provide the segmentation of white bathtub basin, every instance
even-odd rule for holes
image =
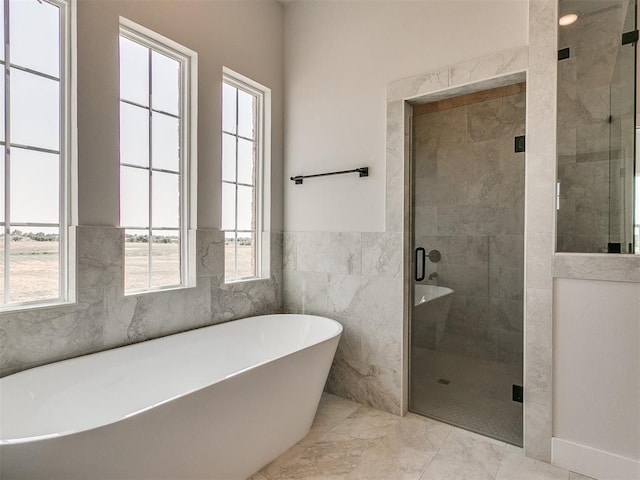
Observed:
[[[424,303],[451,294],[455,291],[452,289],[447,287],[431,285],[415,285],[414,307]]]
[[[238,320],[35,368],[0,379],[0,479],[92,480],[135,479],[245,479],[305,436],[311,425],[342,329],[340,324],[330,319],[307,315],[268,315]]]
[[[436,349],[443,336],[450,308],[454,290],[447,287],[428,285],[415,285],[414,296],[414,306],[412,310],[411,323],[411,342],[412,346],[429,349]]]

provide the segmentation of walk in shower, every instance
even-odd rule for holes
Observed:
[[[523,311],[523,287],[524,269],[525,83],[519,83],[462,96],[414,106],[411,124],[412,144],[412,237],[414,293],[410,332],[411,342],[409,407],[411,411],[518,445],[522,445]]]

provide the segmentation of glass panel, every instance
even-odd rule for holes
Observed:
[[[235,228],[235,184],[223,183],[222,186],[222,230],[234,230]]]
[[[636,0],[625,2],[612,2],[607,6],[589,2],[559,2],[559,14],[576,13],[579,19],[570,26],[560,26],[558,30],[558,49],[569,48],[570,57],[558,62],[557,149],[557,179],[560,191],[556,217],[557,251],[591,253],[640,253],[634,245],[634,191],[636,135],[636,43],[621,44],[620,35],[636,30]]]
[[[60,168],[58,155],[26,150],[14,147],[11,151],[10,180],[10,211],[12,223],[59,223],[59,184]]]
[[[0,140],[5,141],[5,88],[5,83],[4,66],[0,66]],[[0,11],[2,10],[0,7]]]
[[[149,106],[149,49],[146,47],[124,37],[120,36],[120,98],[126,100],[131,101],[144,106]]]
[[[255,245],[255,234],[251,232],[238,232],[237,237],[237,245],[236,256],[237,260],[236,279],[256,277],[255,260],[256,256]]]
[[[607,252],[634,253],[634,219],[635,155],[635,135],[636,131],[635,86],[636,48],[634,44],[620,46],[617,50],[617,57],[611,80],[609,136],[609,192],[605,204],[608,204],[608,233]],[[636,17],[635,2],[631,0],[627,9],[625,31],[633,31]],[[595,217],[599,212],[595,211]]]
[[[640,175],[637,175],[635,179],[635,214],[634,237],[635,253],[638,253],[640,250]]]
[[[152,93],[153,109],[179,115],[179,107],[180,95],[179,91],[180,75],[180,63],[177,61],[157,52],[152,51]]]
[[[143,289],[149,287],[149,253],[148,230],[143,230],[125,229],[125,291]]]
[[[149,163],[149,110],[121,102],[120,105],[120,162],[123,163],[148,167]]]
[[[149,227],[149,170],[120,166],[120,225],[132,227]]]
[[[256,100],[255,96],[241,90],[238,90],[238,135],[248,138],[254,139],[255,104]]]
[[[0,304],[5,303],[4,292],[4,242],[5,238],[4,229],[4,225],[2,225],[2,230],[0,230]]]
[[[255,230],[254,207],[254,188],[238,185],[238,201],[237,230]]]
[[[255,161],[254,152],[254,143],[243,139],[238,138],[238,182],[253,185],[255,181],[254,176]]]
[[[45,1],[31,0],[10,0],[10,31],[11,63],[53,76],[59,77],[60,51],[60,8]]]
[[[153,230],[153,242],[151,246],[152,256],[151,266],[152,271],[151,280],[151,286],[156,287],[180,285],[181,281],[180,248],[180,236],[178,230],[162,231],[157,231]]]
[[[10,302],[22,302],[39,300],[54,299],[59,298],[59,263],[60,257],[58,228],[32,227],[14,227],[12,231],[10,247],[9,267],[10,281]]]
[[[235,232],[225,232],[225,281],[231,281],[236,279],[235,271],[236,246],[235,237]]]
[[[0,146],[0,223],[4,224],[5,210],[5,150],[5,146]],[[0,263],[4,262],[3,261],[1,255],[0,257]],[[4,232],[0,230],[0,234]]]
[[[152,161],[154,169],[161,169],[179,172],[179,140],[180,136],[179,129],[179,120],[172,117],[154,112],[152,116],[153,125],[152,134],[153,143],[152,148]]]
[[[1,44],[4,45],[4,5],[2,5],[0,9],[0,39],[2,39]],[[0,60],[4,60],[5,59],[5,55],[4,48],[0,48]]]
[[[11,142],[18,144],[50,149],[58,151],[59,145],[60,101],[59,82],[11,68],[10,101]]]
[[[236,178],[236,137],[229,134],[223,133],[222,162],[222,176],[223,180],[228,181],[235,182]]]
[[[152,226],[156,228],[179,228],[179,208],[180,204],[179,185],[180,175],[153,171],[152,176]]]
[[[523,445],[523,404],[512,401],[512,385],[522,385],[523,374],[524,201],[525,156],[513,151],[513,138],[525,133],[526,105],[525,85],[509,86],[505,96],[467,104],[468,99],[458,99],[463,107],[440,109],[435,104],[432,113],[417,114],[412,120],[412,176],[413,192],[412,263],[416,253],[419,261],[410,268],[413,279],[412,285],[409,406],[412,411],[517,445]],[[420,248],[426,249],[423,258]]]
[[[223,131],[235,134],[236,132],[236,101],[237,89],[230,85],[223,83],[223,125]]]

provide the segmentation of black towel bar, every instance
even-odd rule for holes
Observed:
[[[302,184],[304,179],[309,178],[326,176],[343,174],[352,173],[359,173],[359,177],[367,177],[369,172],[369,167],[361,167],[356,169],[341,171],[331,172],[318,174],[293,176],[289,178],[296,183],[294,184]]]

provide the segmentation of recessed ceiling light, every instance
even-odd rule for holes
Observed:
[[[574,13],[569,13],[559,18],[559,22],[558,22],[560,26],[567,26],[573,24],[578,19],[578,15]]]

